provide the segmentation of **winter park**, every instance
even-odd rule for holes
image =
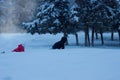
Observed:
[[[0,80],[120,80],[120,0],[0,0]]]

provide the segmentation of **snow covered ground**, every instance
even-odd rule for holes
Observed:
[[[33,36],[29,34],[0,34],[0,80],[120,80],[120,46],[114,46],[110,47],[106,46],[100,46],[99,42],[101,42],[99,40],[95,42],[97,44],[96,47],[84,47],[83,44],[84,42],[83,33],[80,33],[79,37],[80,46],[75,46],[75,40],[73,35],[70,35],[68,39],[70,44],[69,46],[66,46],[64,50],[52,50],[51,47],[56,41],[60,40],[62,34],[52,35],[48,34],[42,35],[33,35]],[[18,43],[19,44],[22,43],[25,47],[25,52],[18,53],[12,52],[13,49],[17,47]],[[108,42],[109,38],[108,40],[109,35],[107,33],[106,35],[106,41],[110,44],[112,44],[112,42]],[[118,44],[119,42],[116,37],[115,39],[116,41],[113,43]],[[1,52],[5,51],[5,53]]]

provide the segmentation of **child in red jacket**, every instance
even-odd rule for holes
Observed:
[[[21,44],[19,44],[17,48],[12,51],[14,52],[24,52],[24,46]]]

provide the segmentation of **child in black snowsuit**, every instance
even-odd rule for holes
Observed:
[[[56,42],[52,47],[52,49],[64,49],[66,47],[64,46],[67,40],[67,38],[66,37],[62,37],[60,41]]]

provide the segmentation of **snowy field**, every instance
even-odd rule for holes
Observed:
[[[95,42],[96,46],[94,47],[85,47],[83,46],[84,40],[83,33],[80,33],[79,37],[80,46],[75,46],[75,37],[74,35],[70,35],[68,39],[70,45],[66,46],[64,50],[53,50],[52,51],[51,46],[62,37],[62,34],[52,35],[48,34],[44,35],[33,35],[33,36],[29,34],[0,34],[0,80],[120,80],[120,49],[119,42],[117,39],[117,33],[116,36],[115,41],[111,42],[109,39],[110,35],[108,34],[106,35],[105,40],[106,45],[104,46],[100,46],[100,42],[99,40]],[[17,47],[17,45],[22,43],[23,44],[25,48],[25,52],[18,53],[12,52],[13,49]],[[109,44],[113,44],[110,48]],[[5,50],[5,53],[1,53],[4,52]]]

